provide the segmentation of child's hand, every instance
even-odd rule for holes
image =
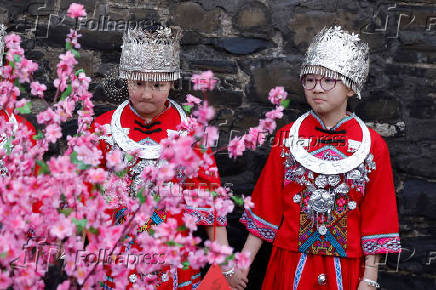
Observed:
[[[247,270],[236,270],[234,274],[230,277],[227,278],[227,280],[232,289],[241,290],[245,289],[245,288],[248,281],[247,275],[248,276],[249,269],[245,269]]]

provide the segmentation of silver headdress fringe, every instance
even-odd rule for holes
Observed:
[[[179,27],[161,27],[153,32],[145,30],[139,27],[133,29],[129,29],[124,35],[120,63],[119,74],[120,78],[132,80],[151,81],[173,81],[180,78],[180,45],[181,31]]]
[[[4,65],[3,64],[4,52],[5,43],[4,38],[6,34],[6,30],[7,28],[4,24],[0,24],[0,66]]]
[[[345,31],[340,26],[336,26],[322,29],[314,38],[307,51],[301,68],[300,77],[306,74],[318,74],[329,77],[336,78],[340,78],[347,87],[352,89],[361,100],[361,91],[368,75],[369,69],[369,49],[368,44],[360,40],[359,35]]]

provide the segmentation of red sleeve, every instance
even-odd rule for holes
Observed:
[[[36,140],[33,139],[33,136],[36,135],[36,131],[33,125],[28,121],[24,118],[18,115],[15,115],[15,117],[18,123],[20,124],[24,124],[26,127],[31,133],[29,136],[29,141],[31,141],[32,147],[36,144]]]
[[[97,124],[100,125],[104,126],[108,124],[110,124],[113,112],[114,111],[109,111],[105,113],[96,118],[90,127],[90,131],[91,133],[95,133],[96,128]],[[102,136],[98,142],[97,146],[98,148],[102,153],[102,158],[99,167],[104,168],[106,168],[106,156],[107,152],[111,150],[111,145],[106,142],[104,136]]]
[[[376,169],[368,175],[369,181],[366,187],[365,195],[360,206],[361,214],[361,238],[362,248],[365,255],[387,253],[396,253],[401,252],[399,233],[399,229],[395,191],[393,181],[393,177],[388,149],[384,140],[376,133],[372,131],[371,137],[373,140],[372,152],[374,159]]]
[[[284,166],[281,154],[283,147],[283,135],[286,131],[283,129],[277,133],[270,153],[266,163],[258,180],[252,195],[252,200],[254,203],[254,208],[246,210],[240,220],[252,234],[266,241],[271,242],[273,241],[283,217],[284,212],[282,198]]]
[[[207,153],[211,158],[213,162],[210,166],[208,173],[204,168],[200,168],[198,174],[197,178],[191,179],[186,180],[186,184],[193,188],[206,187],[210,191],[212,191],[220,186],[220,180],[214,156],[211,150],[208,149]],[[226,216],[217,216],[216,212],[213,208],[207,207],[194,207],[186,206],[186,213],[192,215],[196,220],[197,225],[205,225],[210,226],[214,225],[219,226],[224,226],[227,224],[227,220]]]
[[[26,126],[27,130],[31,132],[27,141],[30,141],[30,145],[32,147],[36,145],[36,140],[32,139],[34,138],[32,137],[36,135],[36,131],[33,125],[28,121],[24,118],[18,115],[14,115],[16,119],[19,124],[23,124]],[[32,213],[41,213],[41,208],[43,204],[43,202],[41,201],[37,201],[32,203]],[[36,163],[33,173],[36,176],[38,173],[39,166]],[[26,142],[26,146],[29,146],[29,142]]]

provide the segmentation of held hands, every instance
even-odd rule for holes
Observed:
[[[231,276],[226,278],[229,284],[233,290],[244,290],[248,282],[248,278],[247,278],[249,271],[249,269],[244,269],[246,270],[240,269],[239,269],[235,271],[235,273]]]

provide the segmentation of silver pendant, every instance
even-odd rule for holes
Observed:
[[[328,184],[333,187],[337,186],[340,183],[341,179],[339,175],[329,175],[328,178]]]
[[[299,194],[295,194],[293,198],[293,202],[296,203],[300,203],[301,201],[301,195]]]
[[[335,196],[328,191],[323,189],[318,189],[313,192],[312,193],[309,199],[308,204],[312,210],[318,213],[327,213],[327,212],[332,210],[334,205],[334,200]]]
[[[335,193],[346,194],[349,192],[349,186],[347,184],[343,183],[341,184],[334,189],[334,191]]]
[[[320,176],[319,174],[315,181],[315,185],[319,188],[325,188],[328,184],[328,180],[326,175],[324,175],[320,174]]]

